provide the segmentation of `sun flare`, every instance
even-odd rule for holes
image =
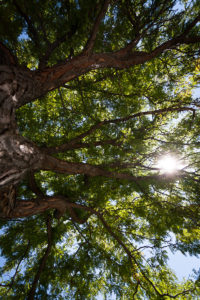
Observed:
[[[170,155],[166,155],[159,159],[157,166],[163,174],[164,173],[170,173],[170,174],[174,173],[179,170],[180,170],[184,167],[180,162],[180,160]]]

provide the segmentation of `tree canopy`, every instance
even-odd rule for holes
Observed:
[[[4,299],[97,299],[100,294],[109,299],[195,299],[200,295],[199,271],[180,283],[167,264],[169,248],[173,253],[180,251],[184,254],[200,255],[200,183],[200,129],[200,99],[193,94],[199,83],[200,57],[200,2],[193,0],[51,0],[8,0],[0,2],[0,165],[0,248],[4,262],[0,270],[1,279],[0,296]],[[173,159],[176,166],[164,168],[159,162],[166,157]]]

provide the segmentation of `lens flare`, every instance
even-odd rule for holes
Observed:
[[[180,170],[184,167],[177,158],[174,157],[170,155],[165,155],[167,156],[164,156],[158,161],[157,168],[159,168],[162,173],[167,173],[171,174],[176,172],[176,171]]]

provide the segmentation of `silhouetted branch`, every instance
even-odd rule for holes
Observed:
[[[175,106],[171,107],[155,110],[153,111],[139,112],[135,114],[127,116],[127,117],[120,118],[107,120],[101,121],[91,126],[90,129],[74,138],[68,143],[69,145],[77,142],[89,135],[93,133],[95,130],[100,128],[104,125],[111,124],[115,124],[128,121],[128,120],[143,116],[150,115],[164,114],[168,112],[177,112],[190,111],[194,112],[195,110],[194,108],[186,107],[173,107]]]
[[[45,267],[47,259],[50,253],[52,246],[52,231],[51,222],[51,218],[50,214],[47,218],[46,222],[47,226],[47,242],[48,244],[45,252],[40,262],[40,264],[37,272],[35,276],[33,281],[32,286],[28,294],[27,300],[34,300],[35,292],[40,278],[41,274]]]
[[[20,15],[23,17],[26,22],[28,26],[28,28],[31,34],[32,34],[33,40],[38,47],[40,46],[40,42],[38,41],[40,41],[37,30],[36,29],[33,24],[32,20],[30,18],[21,7],[19,3],[15,0],[13,0],[13,2]]]
[[[28,243],[24,253],[18,263],[14,274],[12,277],[11,282],[8,284],[0,284],[1,287],[9,287],[9,290],[8,288],[7,293],[9,292],[13,285],[15,281],[15,278],[18,272],[19,267],[24,258],[25,258],[26,254],[27,253],[30,246],[30,241],[28,241]]]
[[[59,211],[61,216],[62,215],[68,210],[71,217],[74,221],[80,223],[80,224],[86,222],[88,216],[84,217],[83,219],[79,218],[78,217],[75,212],[71,210],[75,208],[82,209],[90,213],[94,213],[93,212],[90,207],[69,201],[71,200],[65,196],[59,195],[55,195],[57,196],[47,196],[38,198],[38,202],[36,203],[35,199],[27,200],[18,200],[14,209],[9,217],[10,218],[23,218],[29,216],[45,213],[48,210],[55,209]]]
[[[88,55],[92,50],[93,49],[97,34],[99,29],[100,23],[106,13],[108,6],[110,2],[110,0],[104,0],[103,4],[99,13],[95,21],[89,38],[86,44],[82,54],[84,55]]]
[[[27,246],[23,255],[19,261],[16,269],[11,281],[9,288],[7,292],[8,293],[12,287],[14,283],[16,275],[17,275],[19,267],[21,263],[25,257],[29,249],[30,245],[30,241],[29,239]]]
[[[53,42],[48,44],[48,46],[45,54],[41,57],[39,65],[39,69],[45,68],[50,57],[54,50],[57,48],[64,42],[68,39],[68,40],[72,38],[72,36],[76,33],[78,26],[76,23],[74,26],[72,26],[68,33],[64,34],[60,37],[58,38]],[[70,54],[70,56],[72,52],[71,50]]]
[[[45,196],[41,189],[38,186],[35,180],[34,174],[33,172],[29,172],[28,176],[28,180],[30,188],[38,197],[43,197]]]
[[[103,225],[110,234],[124,250],[128,256],[130,260],[130,261],[132,265],[134,261],[134,263],[138,268],[141,274],[144,278],[152,287],[158,296],[163,298],[166,296],[170,297],[171,298],[175,298],[179,296],[180,295],[184,295],[194,290],[195,289],[188,289],[176,294],[177,295],[171,295],[167,293],[161,293],[154,283],[151,281],[145,271],[146,270],[143,270],[132,253],[121,239],[113,230],[108,224],[103,217],[103,216],[100,212],[96,212],[96,214],[99,219]],[[139,279],[135,278],[138,282],[139,285],[140,283]]]
[[[106,140],[94,142],[84,143],[81,142],[77,143],[73,143],[69,142],[61,145],[59,146],[53,147],[49,147],[44,149],[45,153],[50,154],[62,152],[64,152],[68,150],[72,150],[84,148],[89,148],[94,147],[107,145],[120,146],[122,143],[118,141],[116,140],[118,139],[109,139],[111,140]]]

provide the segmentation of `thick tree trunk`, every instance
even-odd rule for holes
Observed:
[[[23,180],[23,179],[28,171],[37,169],[37,163],[41,160],[42,156],[36,145],[19,135],[15,118],[15,111],[20,102],[25,98],[30,100],[34,97],[36,88],[33,83],[31,71],[20,67],[1,65],[0,68],[0,211],[1,217],[7,217],[11,216],[16,204],[16,185]]]
[[[16,95],[16,86],[15,77],[11,69],[7,66],[0,66],[0,134],[3,134],[5,131],[10,130],[14,131],[16,130],[15,117]]]
[[[134,51],[135,40],[131,42],[127,46],[113,53],[93,53],[92,51],[101,19],[105,12],[109,2],[105,0],[105,4],[95,22],[91,35],[85,48],[81,54],[52,67],[39,70],[30,70],[24,67],[17,65],[17,61],[6,46],[0,44],[6,59],[0,62],[6,65],[0,65],[0,194],[1,200],[6,194],[8,199],[13,203],[13,198],[15,187],[25,177],[28,172],[41,169],[52,170],[59,172],[64,172],[70,174],[86,174],[90,176],[104,176],[121,179],[136,180],[133,176],[125,174],[113,174],[98,167],[81,164],[72,164],[65,162],[60,162],[59,167],[54,164],[59,161],[45,155],[35,144],[19,135],[15,118],[15,110],[21,106],[32,101],[61,86],[71,80],[94,69],[105,68],[116,68],[121,69],[128,68],[135,65],[142,64],[158,56],[164,51],[171,49],[175,46],[181,44],[191,44],[199,42],[200,36],[189,36],[190,30],[200,21],[200,15],[187,25],[184,31],[178,36],[161,44],[149,53],[142,51]],[[48,158],[48,165],[44,164],[45,158]],[[13,208],[13,204],[8,206]]]
[[[15,192],[17,184],[23,180],[27,173],[38,168],[38,165],[43,158],[43,156],[35,145],[24,138],[15,133],[11,129],[6,131],[0,135],[0,216],[2,213],[2,217],[7,217],[11,216],[13,211],[15,208],[16,196],[16,192]]]
[[[27,102],[34,99],[38,93],[38,89],[35,73],[35,72],[29,70],[23,67],[18,66],[0,65],[0,132],[10,129],[16,129],[15,116],[15,109],[20,106],[25,98]]]
[[[36,146],[18,134],[17,126],[15,118],[15,111],[21,100],[22,99],[33,99],[35,94],[34,82],[32,79],[31,71],[24,69],[11,66],[0,66],[0,189],[10,185],[15,185],[24,178],[26,172],[32,168],[35,169],[35,164],[38,160],[39,152]]]
[[[37,169],[39,163],[43,157],[38,148],[34,144],[22,137],[17,134],[14,134],[9,130],[2,134],[1,133],[0,140],[0,188],[4,188],[11,184],[15,185],[19,183],[23,179],[27,172]]]

